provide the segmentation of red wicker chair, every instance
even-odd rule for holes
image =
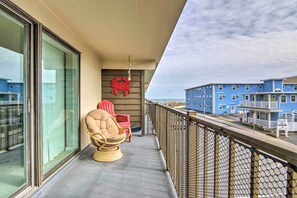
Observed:
[[[124,128],[129,128],[131,127],[130,122],[130,116],[126,114],[115,114],[114,109],[114,104],[107,100],[103,100],[97,105],[97,109],[101,109],[104,110],[114,117],[120,126]],[[130,143],[132,140],[132,133],[130,133],[129,138]],[[128,135],[128,130],[127,133]]]

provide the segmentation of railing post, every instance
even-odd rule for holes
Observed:
[[[190,132],[190,128],[191,120],[190,116],[192,116],[196,115],[196,112],[194,111],[187,111],[186,124],[186,131],[185,135],[186,141],[185,149],[186,159],[185,158],[186,166],[186,172],[185,189],[185,197],[189,197],[189,168],[190,170],[189,161],[189,157],[190,159],[189,152],[189,145],[190,141],[189,140]]]
[[[254,198],[258,198],[259,192],[259,181],[260,183],[259,174],[259,162],[260,158],[258,153],[257,153],[255,148],[253,146],[251,149],[252,154],[251,161],[251,180],[250,193],[250,197]]]
[[[229,196],[227,197],[232,198],[236,197],[235,196],[235,169],[236,171],[235,163],[236,159],[235,158],[235,154],[236,148],[234,140],[230,136],[229,141],[229,186],[228,184],[229,188],[228,192]]]
[[[219,198],[219,177],[220,169],[219,171],[220,161],[220,157],[219,153],[220,149],[220,137],[219,133],[215,133],[215,137],[214,152],[214,183],[214,196],[215,198]]]
[[[169,145],[170,147],[169,141],[170,125],[169,111],[167,109],[166,112],[166,134],[165,138],[166,146],[166,170],[168,171],[170,163],[169,160],[170,154],[169,152],[170,150]]]
[[[297,198],[297,171],[296,167],[295,169],[290,166],[289,165],[288,170],[287,175],[288,173],[287,179],[288,177],[287,186],[287,193],[288,191],[287,197],[290,198]]]
[[[208,138],[209,140],[208,128],[206,127],[204,127],[204,188],[203,197],[208,197],[207,191],[208,185],[208,178],[207,180],[208,172]]]

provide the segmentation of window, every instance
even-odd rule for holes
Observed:
[[[246,91],[249,91],[250,89],[250,85],[246,85],[245,88]]]
[[[46,32],[43,32],[42,37],[42,115],[43,161],[43,174],[54,168],[63,160],[69,158],[78,151],[79,147],[79,65],[79,53],[65,46],[61,41],[56,39]]]
[[[223,95],[219,95],[218,98],[219,100],[223,100]]]
[[[236,95],[232,95],[231,98],[233,101],[236,100]]]
[[[209,96],[210,101],[212,98],[212,96]]]
[[[223,105],[220,104],[218,108],[220,110],[224,109],[223,108]]]
[[[232,90],[235,91],[236,89],[236,85],[232,85]]]
[[[218,88],[218,90],[222,91],[223,89],[223,85],[219,85]]]
[[[256,101],[256,95],[253,95],[252,97],[252,101]]]
[[[287,103],[287,96],[286,95],[282,95],[281,98],[281,103]]]
[[[231,106],[231,111],[234,111],[235,109],[235,107],[233,106]]]
[[[263,97],[263,101],[268,101],[268,95],[264,95]]]
[[[297,90],[297,85],[294,85],[294,90]]]
[[[249,95],[245,95],[245,100],[249,101]]]
[[[291,95],[290,98],[291,103],[295,103],[296,101],[296,95]]]

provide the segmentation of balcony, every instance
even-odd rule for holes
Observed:
[[[87,147],[57,174],[46,181],[42,188],[29,196],[36,197],[149,197],[274,197],[297,197],[297,151],[296,146],[259,133],[250,134],[231,125],[210,120],[206,118],[198,117],[190,112],[185,113],[166,106],[146,102],[146,136],[135,135],[132,143],[124,143],[121,148],[124,156],[121,160],[111,163],[98,163],[91,158],[96,148],[91,146]]]
[[[262,127],[267,129],[268,128],[276,128],[277,122],[278,121],[271,121],[260,119],[256,119],[255,122],[253,118],[248,118],[247,121],[247,123],[254,124],[259,126],[263,126]],[[270,121],[270,125],[269,123]]]
[[[272,102],[264,101],[240,101],[240,105],[238,106],[243,107],[253,108],[270,109],[277,109],[279,108],[278,103],[277,101],[270,101]]]

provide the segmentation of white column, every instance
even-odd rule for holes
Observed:
[[[272,108],[271,107],[271,96],[272,95],[268,94],[268,109]]]
[[[268,112],[268,120],[267,118],[268,122],[268,129],[272,128],[271,127],[271,112]]]

